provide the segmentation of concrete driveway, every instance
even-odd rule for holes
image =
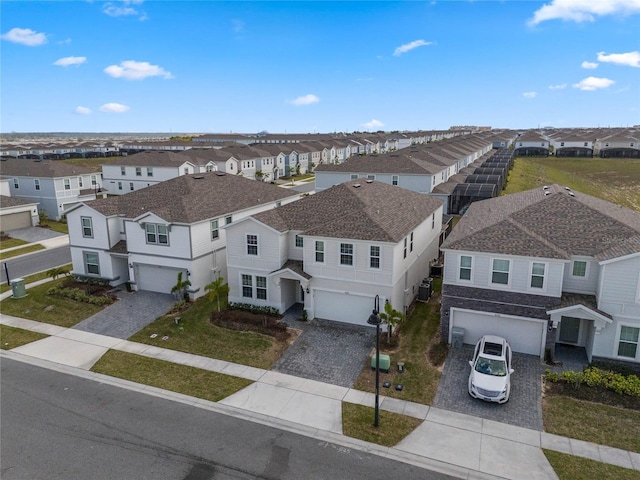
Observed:
[[[515,371],[512,377],[510,400],[506,404],[500,405],[472,398],[468,393],[468,381],[470,369],[468,361],[472,359],[474,346],[470,345],[465,345],[460,349],[451,348],[442,374],[434,402],[435,407],[521,427],[542,431],[543,427],[542,416],[542,389],[541,376],[544,372],[545,367],[537,356],[513,353],[512,364]]]
[[[35,243],[53,238],[64,236],[65,234],[43,227],[26,227],[20,229],[12,230],[5,232],[12,238],[19,239],[31,243]]]

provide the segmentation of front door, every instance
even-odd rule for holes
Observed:
[[[563,343],[567,343],[574,344],[578,343],[579,335],[580,324],[581,320],[579,318],[567,317],[563,316],[561,320],[560,326],[559,341]]]

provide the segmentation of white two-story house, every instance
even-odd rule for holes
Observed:
[[[226,236],[223,227],[250,215],[279,207],[300,198],[299,194],[267,183],[258,182],[220,172],[184,175],[125,195],[103,199],[89,204],[80,204],[68,211],[67,215],[74,276],[104,280],[115,286],[129,282],[133,289],[170,293],[180,271],[191,283],[189,293],[194,299],[205,294],[204,287],[219,276],[226,277]]]
[[[227,238],[227,264],[230,302],[274,307],[282,313],[297,303],[303,304],[309,317],[364,325],[374,307],[375,296],[379,295],[380,307],[388,300],[396,310],[404,311],[417,296],[419,286],[428,275],[431,261],[437,258],[442,215],[442,203],[434,198],[379,182],[362,179],[341,184],[287,205],[244,218],[225,227]]]
[[[629,209],[555,185],[473,203],[441,247],[444,257],[441,327],[442,338],[451,340],[455,327],[463,330],[464,343],[475,343],[483,334],[495,334],[507,338],[515,351],[543,357],[547,348],[552,356],[558,343],[585,349],[588,360],[599,359],[639,363],[640,357],[640,214]]]

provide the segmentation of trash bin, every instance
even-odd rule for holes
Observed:
[[[24,279],[20,278],[17,278],[12,281],[11,282],[12,292],[13,298],[21,298],[27,295],[25,285]]]
[[[463,341],[465,332],[464,328],[457,327],[453,327],[452,332],[452,347],[455,348],[462,348],[464,342]]]

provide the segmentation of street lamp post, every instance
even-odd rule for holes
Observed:
[[[379,295],[375,295],[374,308],[367,321],[368,324],[376,326],[376,360],[375,397],[375,410],[374,427],[379,427],[379,373],[380,351],[380,324],[382,323],[381,318],[379,315]]]

